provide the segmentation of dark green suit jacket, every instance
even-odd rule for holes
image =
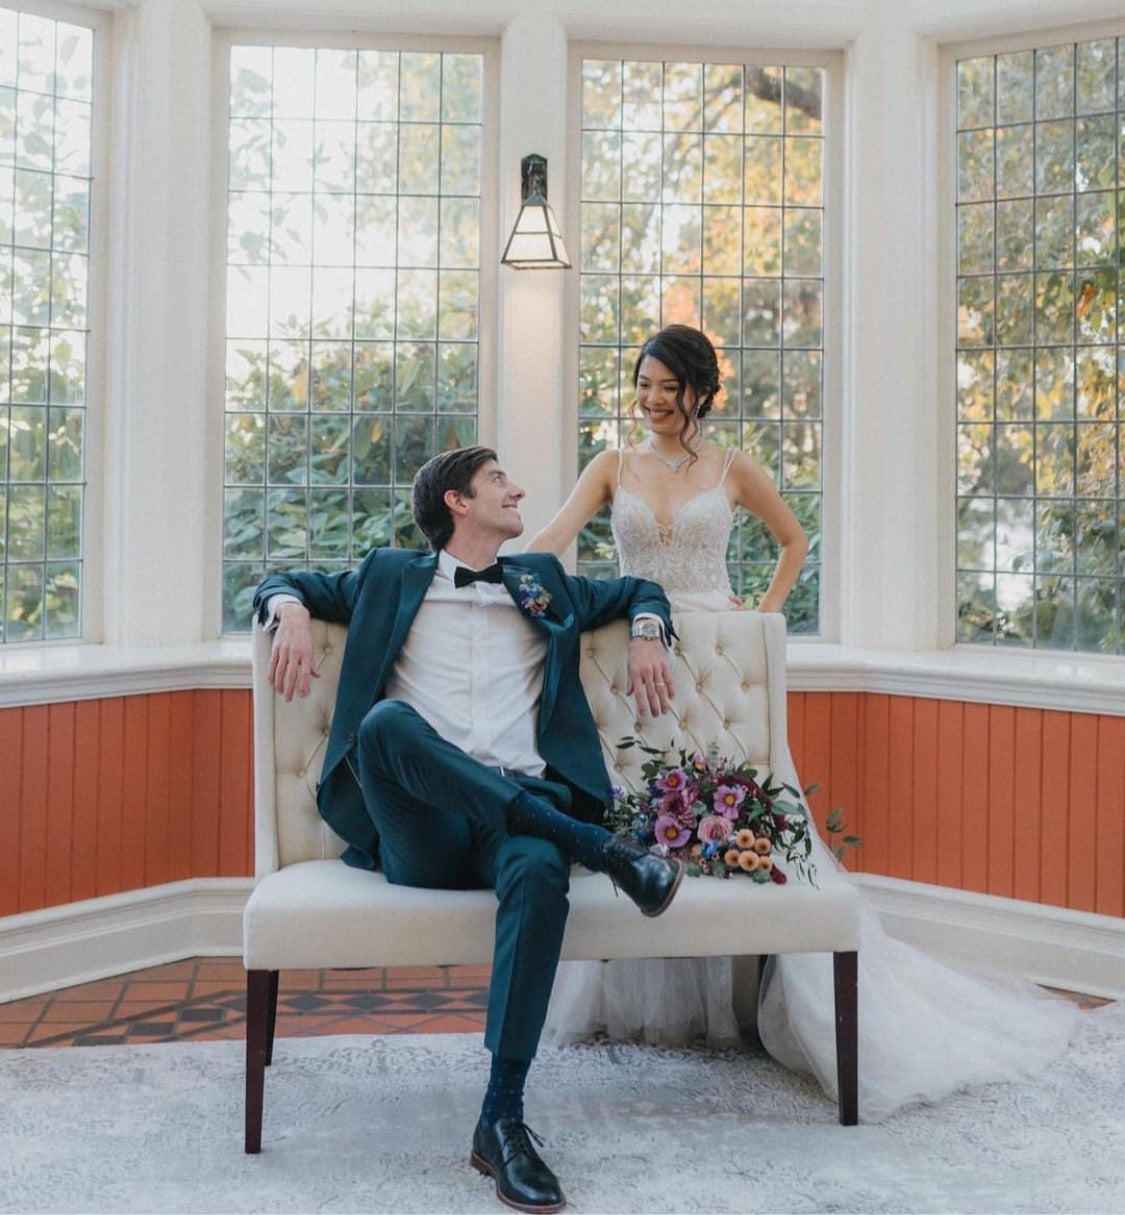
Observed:
[[[253,605],[264,623],[268,598],[277,593],[290,593],[303,602],[314,618],[349,625],[331,731],[318,790],[319,811],[336,833],[350,845],[345,860],[371,869],[376,863],[378,838],[364,803],[350,760],[360,723],[370,707],[385,695],[385,683],[437,567],[437,556],[386,547],[372,551],[355,570],[334,574],[307,571],[269,575],[258,588]],[[522,577],[528,576],[550,596],[545,615],[530,617],[545,634],[547,645],[538,723],[538,748],[550,779],[560,780],[572,790],[572,814],[589,821],[600,821],[609,800],[609,781],[590,709],[579,680],[580,634],[614,620],[646,613],[660,617],[670,638],[672,630],[669,602],[659,585],[637,578],[585,579],[568,575],[553,554],[530,553],[500,558],[506,587],[520,605]]]

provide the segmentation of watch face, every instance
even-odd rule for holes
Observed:
[[[643,621],[632,624],[631,632],[631,636],[635,638],[652,639],[659,639],[661,635],[661,629],[659,624],[654,621]]]

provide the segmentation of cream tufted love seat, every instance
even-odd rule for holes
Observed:
[[[316,812],[315,792],[331,717],[346,630],[314,621],[319,670],[308,698],[285,703],[266,681],[270,640],[256,625],[253,643],[255,735],[256,883],[244,912],[244,962],[248,973],[247,1006],[246,1152],[260,1151],[265,1069],[271,1057],[279,970],[489,963],[496,898],[491,891],[440,891],[388,885],[382,874],[351,868],[338,859],[344,846]],[[574,868],[564,959],[832,952],[835,956],[840,1121],[851,1126],[857,1117],[856,994],[859,898],[846,876],[821,866],[814,885],[791,880],[785,887],[711,878],[686,879],[672,907],[660,918],[647,919],[603,877]],[[799,787],[786,740],[785,620],[779,614],[681,613],[677,618],[675,721],[668,717],[638,720],[624,693],[628,627],[621,621],[585,636],[581,674],[614,783],[636,785],[644,757],[636,748],[619,750],[619,739],[636,734],[652,745],[707,749],[711,745]]]

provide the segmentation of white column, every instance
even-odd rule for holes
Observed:
[[[208,265],[210,30],[196,0],[151,0],[116,16],[114,146],[109,282],[104,535],[104,640],[118,645],[189,644],[204,639],[205,502],[206,498]]]
[[[935,389],[934,278],[932,273],[934,208],[932,158],[936,147],[925,96],[935,83],[933,49],[896,17],[896,0],[882,0],[882,16],[873,10],[848,54],[848,113],[844,250],[844,387],[840,494],[835,506],[840,512],[841,642],[851,645],[892,650],[929,649],[935,645],[938,607],[937,544],[950,531],[938,514],[951,510],[947,495],[938,493],[938,413],[942,406]]]
[[[566,313],[567,288],[577,269],[518,271],[502,266],[499,273],[499,348],[497,382],[497,447],[502,463],[529,492],[523,511],[527,538],[548,521],[574,481],[574,409],[567,390],[575,378],[567,364]],[[521,12],[510,20],[503,35],[501,58],[501,117],[498,161],[502,248],[517,216],[520,202],[520,163],[525,155],[538,152],[548,160],[548,193],[573,261],[578,249],[577,215],[567,208],[567,41],[562,22],[552,13]]]

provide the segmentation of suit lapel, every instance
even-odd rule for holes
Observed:
[[[397,609],[388,640],[386,651],[388,661],[392,663],[401,648],[415,616],[437,569],[437,554],[429,556],[424,556],[407,566],[403,572]]]

